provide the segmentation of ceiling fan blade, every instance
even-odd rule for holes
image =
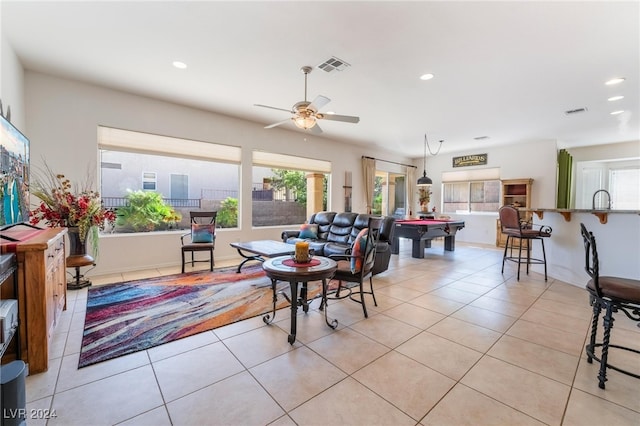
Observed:
[[[294,112],[289,109],[286,109],[269,106],[260,104],[254,104],[254,106],[256,106],[266,108],[283,111],[291,113],[293,113]]]
[[[314,125],[311,129],[309,129],[311,133],[316,134],[321,134],[323,132],[321,128],[320,127],[316,121],[315,127]]]
[[[354,123],[358,123],[360,119],[359,117],[355,116],[351,116],[332,114],[318,114],[315,116],[319,119],[323,119],[328,120],[345,122]]]
[[[283,124],[287,123],[293,119],[289,118],[288,119],[280,121],[264,127],[266,129],[268,129],[276,127],[282,124]]]
[[[313,102],[306,107],[309,109],[311,109],[317,112],[318,111],[324,106],[330,102],[331,100],[325,96],[319,95],[312,101]]]

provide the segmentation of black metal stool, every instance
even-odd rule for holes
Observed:
[[[623,312],[629,319],[640,322],[640,280],[619,277],[599,275],[599,263],[595,237],[586,228],[581,222],[581,233],[584,241],[585,251],[585,270],[591,278],[586,287],[590,295],[590,302],[593,307],[593,313],[591,333],[589,342],[586,346],[587,359],[588,363],[592,363],[594,359],[600,363],[600,367],[598,376],[600,389],[605,389],[607,367],[619,372],[640,379],[640,374],[628,371],[608,363],[608,354],[610,347],[640,354],[640,350],[610,343],[611,333],[614,321],[614,313]],[[596,344],[596,337],[599,317],[604,309],[603,324],[604,331],[602,342]],[[601,357],[596,356],[595,351],[597,347],[601,347]]]

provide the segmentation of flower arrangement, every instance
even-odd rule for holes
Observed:
[[[78,227],[80,239],[84,243],[90,231],[95,242],[100,230],[104,230],[107,223],[114,226],[116,218],[115,212],[102,206],[100,195],[97,191],[91,190],[88,185],[82,188],[72,187],[70,180],[61,174],[54,174],[47,166],[46,170],[47,174],[45,178],[40,180],[34,179],[30,186],[30,193],[41,200],[40,204],[34,209],[30,211],[30,223],[34,225],[44,221],[51,227]]]
[[[420,205],[423,209],[423,211],[427,211],[426,210],[430,201],[430,197],[432,193],[428,187],[419,187],[418,189],[419,203]]]

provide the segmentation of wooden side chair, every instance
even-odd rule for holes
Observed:
[[[608,359],[609,348],[615,348],[640,354],[640,350],[610,343],[615,313],[624,313],[629,319],[640,322],[640,280],[611,276],[599,276],[599,261],[595,238],[581,222],[581,231],[585,248],[585,269],[590,278],[586,286],[590,296],[590,302],[593,307],[592,327],[589,342],[586,346],[587,360],[589,364],[595,360],[601,363],[598,376],[600,389],[605,389],[607,368],[611,369],[636,378],[640,378],[640,370],[634,373],[609,364]],[[597,344],[596,339],[599,316],[604,309],[603,324],[604,331],[602,341]],[[599,358],[596,354],[596,347],[602,348]],[[636,367],[640,365],[640,361],[635,363]]]
[[[368,318],[365,300],[365,294],[370,294],[373,299],[374,305],[377,306],[377,302],[375,298],[372,279],[373,275],[373,268],[375,263],[376,247],[378,241],[383,220],[383,217],[369,217],[367,228],[363,228],[353,242],[351,249],[345,254],[330,255],[329,257],[337,261],[338,267],[332,279],[339,281],[337,290],[333,299],[341,299],[347,297],[356,302],[361,304],[365,318]],[[340,293],[343,288],[343,282],[350,283],[355,283],[359,286],[347,286],[349,293],[341,297]],[[363,284],[368,278],[370,286],[368,290],[364,290]]]
[[[502,273],[504,273],[504,265],[506,261],[511,261],[518,264],[517,280],[519,281],[520,277],[520,267],[522,263],[526,263],[526,273],[529,274],[529,265],[534,264],[544,264],[544,269],[545,281],[547,281],[547,269],[545,248],[543,239],[551,236],[552,228],[547,226],[533,224],[521,219],[519,209],[509,205],[499,208],[499,215],[501,226],[501,232],[507,236],[503,257],[502,268]],[[540,240],[542,247],[542,259],[531,257],[531,241]],[[518,253],[516,257],[513,253],[514,247],[513,238],[519,239]],[[525,247],[526,253],[523,259],[523,242],[527,242]]]
[[[210,262],[210,271],[213,271],[214,263],[215,231],[217,211],[190,211],[190,220],[191,228],[190,232],[181,236],[182,272],[185,273],[185,253],[191,252],[191,263],[192,268],[196,262]],[[195,260],[194,252],[209,252],[209,260]]]

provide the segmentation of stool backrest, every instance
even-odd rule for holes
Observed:
[[[581,234],[583,238],[585,250],[585,270],[592,280],[598,297],[602,297],[601,290],[599,284],[599,263],[596,242],[595,238],[592,232],[588,231],[584,224],[580,223],[581,230]]]
[[[520,231],[520,224],[519,211],[512,206],[507,206],[500,207],[499,212],[499,217],[501,224],[502,231],[509,229],[516,230]]]

